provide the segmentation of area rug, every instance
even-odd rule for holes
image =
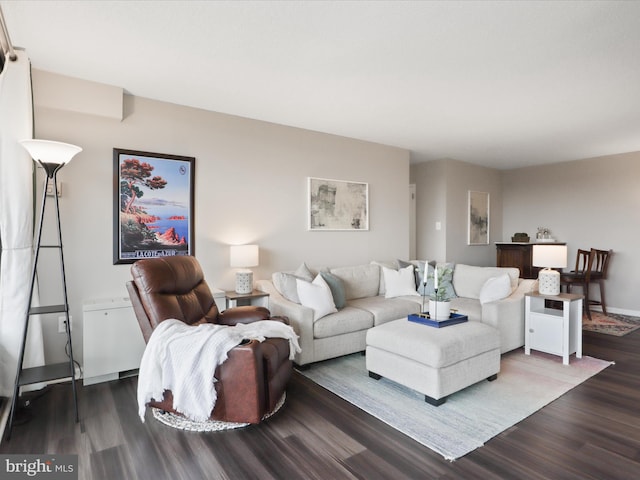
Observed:
[[[640,318],[636,317],[618,314],[612,314],[604,315],[604,313],[591,311],[591,321],[583,314],[583,330],[617,336],[623,336],[640,328]]]
[[[173,428],[183,430],[197,432],[209,432],[238,429],[251,425],[250,423],[227,422],[214,420],[198,421],[192,420],[181,415],[178,415],[171,412],[166,412],[154,407],[151,409],[154,418],[161,423]],[[262,417],[263,421],[267,419],[279,411],[284,404],[286,399],[286,391],[278,401],[273,410]]]
[[[562,358],[533,351],[528,357],[521,348],[502,356],[500,373],[494,382],[483,381],[450,396],[443,405],[436,407],[427,404],[421,394],[383,378],[377,381],[369,377],[366,370],[365,357],[358,353],[312,365],[310,369],[301,373],[318,384],[400,431],[449,460],[454,460],[476,449],[498,434],[524,419],[605,368],[612,363],[588,357],[577,359],[573,355],[568,366],[562,364]]]

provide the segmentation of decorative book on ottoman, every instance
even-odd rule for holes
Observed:
[[[448,319],[441,320],[437,320],[430,318],[429,314],[430,313],[426,312],[422,314],[412,314],[407,316],[408,320],[414,322],[426,325],[437,328],[439,328],[457,324],[467,322],[469,318],[465,315],[451,313]]]

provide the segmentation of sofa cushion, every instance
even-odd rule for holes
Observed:
[[[321,275],[317,275],[312,283],[299,279],[296,280],[297,284],[297,290],[301,305],[314,309],[314,321],[332,313],[337,312],[330,289],[326,282]]]
[[[380,266],[372,264],[354,266],[332,268],[328,271],[341,279],[345,287],[346,297],[347,301],[359,298],[377,296],[380,283]]]
[[[480,303],[483,304],[494,301],[500,300],[507,297],[511,294],[511,282],[508,274],[504,273],[504,274],[494,277],[489,278],[485,283],[481,289],[479,296]]]
[[[330,288],[335,306],[338,310],[342,309],[346,304],[346,294],[344,286],[342,281],[340,278],[329,272],[321,271],[320,274]]]
[[[367,330],[373,326],[373,313],[360,309],[347,306],[337,312],[319,319],[313,325],[314,338],[327,338],[349,333],[360,331]]]
[[[456,264],[453,277],[453,285],[458,296],[470,298],[479,299],[481,289],[485,283],[489,278],[498,276],[507,272],[510,278],[512,291],[517,288],[519,275],[519,269],[510,267],[484,267],[461,264]]]
[[[272,275],[272,279],[274,286],[279,293],[288,300],[295,303],[300,303],[297,291],[297,285],[296,280],[301,279],[310,282],[315,278],[305,263],[304,263],[299,266],[297,270],[293,272],[274,272]]]
[[[365,310],[373,314],[374,321],[374,325],[378,325],[393,320],[405,317],[410,314],[417,313],[420,311],[420,304],[417,300],[421,297],[416,296],[410,297],[416,299],[415,302],[406,298],[393,298],[389,299],[382,296],[375,296],[348,301],[348,306],[350,306]]]
[[[385,267],[381,267],[383,275],[383,281],[385,285],[385,298],[393,298],[405,295],[418,295],[415,285],[414,265],[410,265],[406,267],[396,270]]]

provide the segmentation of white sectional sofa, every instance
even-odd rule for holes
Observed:
[[[301,353],[296,355],[295,362],[299,367],[319,361],[365,350],[367,330],[375,326],[405,317],[421,310],[423,298],[417,294],[396,296],[390,299],[385,287],[382,263],[374,261],[370,264],[344,267],[328,268],[312,271],[301,267],[295,272],[275,272],[270,280],[258,280],[256,288],[270,294],[270,308],[272,315],[286,315],[300,338]],[[451,300],[451,308],[468,316],[470,321],[480,321],[496,328],[500,336],[500,349],[502,353],[524,345],[524,294],[533,290],[535,281],[518,279],[519,273],[518,268],[479,267],[461,264],[455,264],[452,283],[458,297]],[[319,272],[327,273],[342,286],[344,298],[339,298],[334,294],[336,302],[345,305],[335,311],[316,319],[316,313],[313,309],[300,304],[295,292],[296,278],[309,282]],[[510,289],[506,298],[481,303],[480,298],[484,294],[483,287],[489,281],[505,274],[509,276]]]

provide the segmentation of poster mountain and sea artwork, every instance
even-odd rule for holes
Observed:
[[[124,264],[142,258],[192,254],[192,194],[193,159],[189,157],[181,157],[120,150],[116,150],[118,163],[120,196],[119,201],[119,245],[118,260]]]

